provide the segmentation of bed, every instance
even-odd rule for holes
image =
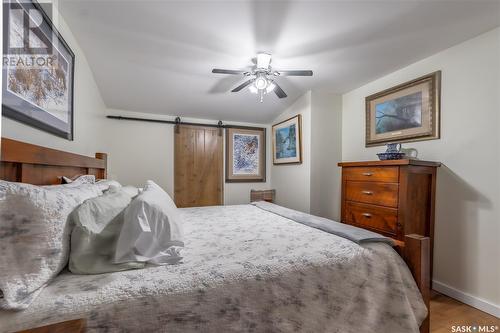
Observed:
[[[79,275],[63,272],[46,288],[29,308],[23,311],[0,311],[0,332],[7,332],[30,328],[77,318],[85,323],[85,332],[128,332],[147,331],[170,332],[294,332],[428,332],[428,261],[429,239],[415,235],[408,235],[404,243],[398,243],[395,248],[383,243],[368,243],[360,245],[344,238],[309,227],[251,205],[181,209],[184,220],[186,245],[182,263],[170,266],[152,266],[144,269],[96,275]],[[42,184],[57,183],[61,173],[71,176],[85,172],[104,179],[106,172],[106,154],[99,154],[92,158],[4,139],[2,143],[2,179]]]

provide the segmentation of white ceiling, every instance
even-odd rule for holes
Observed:
[[[190,117],[264,123],[270,121],[308,89],[326,88],[335,93],[343,93],[370,81],[500,25],[500,1],[329,1],[87,1],[59,0],[60,10],[88,59],[104,101],[109,108]],[[259,50],[273,53],[272,67],[282,69],[310,69],[314,71],[314,77],[280,77],[276,79],[290,97],[279,100],[274,94],[266,96],[263,103],[246,89],[238,93],[228,92],[245,79],[238,76],[211,74],[211,68],[245,69],[252,65],[252,59]]]

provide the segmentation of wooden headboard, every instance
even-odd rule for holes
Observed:
[[[61,184],[61,176],[72,177],[83,174],[90,174],[95,175],[97,179],[105,179],[107,176],[107,154],[103,153],[96,153],[95,157],[91,157],[57,150],[5,138],[2,138],[1,142],[0,169],[0,179],[10,181],[28,183],[36,185],[42,185]]]

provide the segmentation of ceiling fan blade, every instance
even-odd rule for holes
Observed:
[[[274,81],[275,86],[274,91],[276,94],[280,99],[282,98],[286,98],[287,96],[287,95],[279,85],[275,82]]]
[[[238,75],[243,74],[243,75],[248,71],[242,70],[236,70],[220,69],[214,68],[213,70],[212,68],[212,73],[223,74],[231,74]]]
[[[253,79],[249,79],[251,80],[248,80],[243,83],[232,90],[232,92],[238,92],[250,84],[255,80]]]
[[[279,75],[282,76],[312,76],[313,74],[314,73],[310,70],[286,70],[282,71],[278,71]]]

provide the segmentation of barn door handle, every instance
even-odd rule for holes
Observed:
[[[363,213],[362,215],[367,218],[371,218],[372,216],[372,214],[368,213]]]
[[[365,190],[361,191],[363,194],[367,195],[371,195],[374,193],[372,191],[368,191]]]
[[[371,176],[374,174],[370,172],[363,172],[362,175],[367,176]]]

